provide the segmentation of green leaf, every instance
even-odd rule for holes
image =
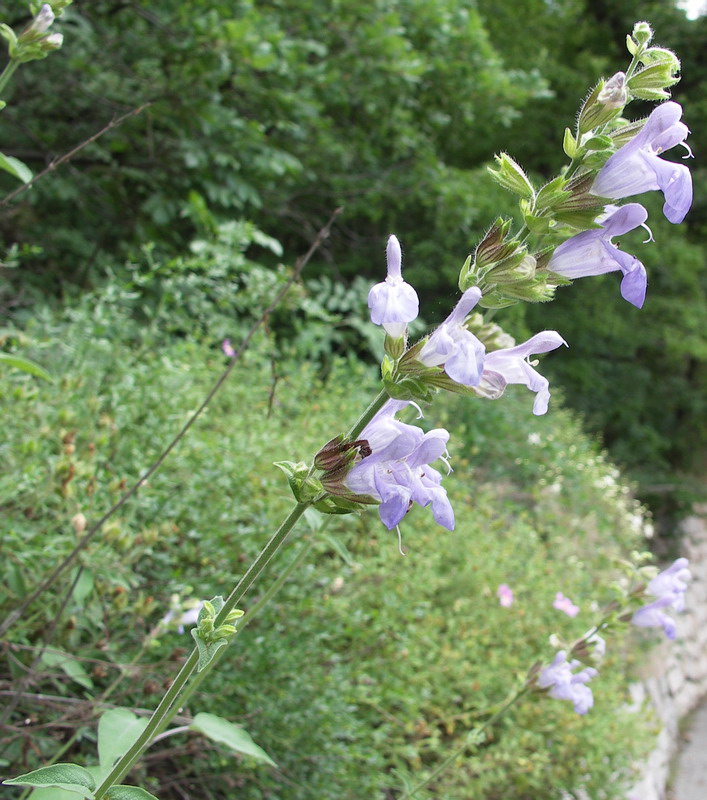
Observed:
[[[101,770],[107,773],[121,756],[125,754],[145,728],[148,722],[146,718],[140,718],[131,711],[124,708],[115,708],[107,711],[101,715],[98,725],[98,753]]]
[[[264,750],[254,743],[249,734],[241,727],[213,714],[203,712],[196,714],[189,728],[201,733],[213,741],[223,744],[233,751],[250,757],[260,762],[273,766],[277,766]]]
[[[29,800],[77,800],[77,794],[73,791],[52,787],[50,788],[37,788],[33,789],[29,797]]]
[[[42,655],[42,661],[48,666],[53,667],[57,667],[73,680],[88,690],[93,688],[93,682],[81,664],[72,655],[58,650],[54,649],[51,651],[45,651]]]
[[[197,666],[197,672],[201,672],[213,659],[221,648],[228,644],[228,639],[224,638],[220,638],[211,642],[206,642],[200,637],[198,628],[194,628],[190,632],[197,646],[199,658]]]
[[[69,763],[59,763],[47,767],[43,767],[39,769],[12,779],[7,779],[2,782],[7,785],[19,785],[39,787],[54,787],[79,794],[85,798],[93,799],[93,789],[97,788],[95,782],[87,770],[75,764]]]
[[[88,570],[83,568],[79,576],[73,591],[73,601],[80,605],[90,594],[93,590],[94,582],[93,574]],[[75,579],[78,569],[73,572],[72,578]]]
[[[566,154],[570,158],[574,158],[577,152],[578,148],[577,143],[572,134],[569,128],[566,128],[564,133],[563,142],[563,149]]]
[[[26,184],[33,178],[33,173],[23,162],[13,157],[0,153],[0,168],[8,172]]]
[[[124,785],[112,786],[107,792],[105,797],[109,800],[159,800],[154,795],[139,787]]]
[[[0,363],[4,363],[11,367],[16,368],[28,373],[45,379],[49,381],[53,380],[50,374],[40,366],[26,358],[5,353],[0,353]]]

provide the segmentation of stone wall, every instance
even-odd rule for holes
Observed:
[[[674,642],[666,641],[650,653],[640,672],[641,681],[632,685],[631,690],[634,707],[639,709],[645,701],[652,704],[662,725],[655,748],[642,770],[643,778],[628,794],[629,800],[665,800],[670,767],[678,745],[680,719],[694,709],[701,699],[707,695],[707,504],[695,508],[695,515],[682,522],[683,553],[689,560],[693,579],[686,595],[686,610],[678,617],[677,636]]]

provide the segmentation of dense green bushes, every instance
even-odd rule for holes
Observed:
[[[513,3],[417,0],[413,3],[326,3],[297,0],[267,4],[161,0],[146,9],[129,3],[76,1],[61,19],[67,45],[48,62],[33,63],[17,72],[9,104],[0,117],[2,150],[26,160],[35,170],[100,129],[111,117],[148,101],[153,105],[99,140],[0,213],[0,236],[20,247],[19,270],[6,270],[0,308],[20,315],[39,297],[72,294],[72,283],[90,288],[109,274],[129,254],[137,281],[151,281],[149,291],[140,290],[147,316],[161,313],[150,305],[162,292],[141,250],[147,244],[157,262],[182,259],[194,234],[208,240],[225,220],[245,217],[282,243],[287,254],[298,252],[339,204],[346,211],[311,268],[326,289],[341,278],[380,275],[384,236],[394,230],[404,244],[409,280],[428,296],[425,314],[433,322],[449,307],[449,289],[465,256],[493,218],[513,205],[486,177],[484,164],[499,149],[510,150],[532,174],[549,174],[561,164],[561,131],[572,122],[581,96],[600,73],[609,74],[625,65],[624,37],[637,17],[648,16],[663,44],[676,48],[685,65],[674,96],[685,104],[694,152],[703,151],[707,106],[702,83],[704,19],[691,22],[668,3],[525,2]],[[526,320],[529,327],[557,327],[573,347],[554,376],[566,383],[568,402],[589,414],[591,428],[602,433],[615,455],[648,484],[675,484],[674,472],[701,468],[707,436],[704,425],[705,356],[698,333],[705,325],[705,270],[702,250],[705,231],[704,170],[696,163],[696,199],[684,231],[658,224],[658,245],[641,250],[650,272],[649,304],[640,317],[591,281],[561,294],[552,308],[535,309]],[[640,320],[641,341],[630,335],[627,370],[599,355],[601,338],[633,327]],[[272,265],[277,257],[253,239],[249,256]],[[590,308],[598,337],[583,323]],[[13,188],[11,177],[0,174],[0,189]],[[20,24],[24,10],[18,6],[9,22]],[[18,263],[12,252],[2,266]],[[317,333],[312,347],[325,347]]]
[[[210,710],[242,723],[279,764],[277,771],[235,761],[195,740],[174,737],[157,746],[147,763],[153,789],[162,800],[179,797],[172,781],[201,797],[378,798],[405,777],[435,764],[504,698],[534,661],[551,657],[550,633],[573,638],[591,627],[597,604],[610,600],[614,556],[640,544],[641,515],[612,469],[555,401],[547,418],[532,417],[530,396],[511,392],[498,402],[449,400],[427,422],[452,428],[453,473],[445,482],[457,507],[458,525],[453,535],[437,529],[427,512],[416,508],[403,525],[404,559],[375,514],[339,519],[316,536],[313,554],[270,608],[242,633],[225,668],[188,711]],[[185,599],[222,592],[244,568],[291,501],[274,459],[305,457],[358,412],[374,388],[374,373],[356,362],[338,360],[327,383],[320,384],[312,367],[282,362],[274,388],[268,359],[274,344],[262,333],[227,386],[171,459],[82,556],[85,574],[52,645],[73,655],[86,671],[78,676],[88,697],[105,687],[167,610],[172,593]],[[26,353],[49,367],[57,380],[51,385],[17,374],[3,385],[0,403],[11,420],[0,454],[6,466],[0,485],[0,501],[5,511],[8,558],[1,583],[3,608],[13,607],[39,574],[45,574],[73,544],[77,512],[93,520],[153,458],[212,382],[225,362],[216,341],[164,333],[135,321],[140,308],[116,291],[87,297],[60,318],[44,312],[23,332]],[[625,715],[625,669],[613,659],[622,648],[615,642],[594,686],[597,706],[580,719],[567,703],[531,698],[494,728],[489,742],[446,774],[434,792],[448,798],[517,800],[584,786],[592,797],[618,798],[631,757],[646,747],[646,734],[637,734],[636,719]],[[111,701],[121,704],[152,705],[186,645],[187,637],[163,632]],[[58,592],[35,606],[13,632],[4,672],[20,678],[30,657],[22,646],[42,639],[62,594]],[[48,756],[65,734],[35,729],[31,756],[20,732],[3,753],[16,772]],[[67,722],[82,731],[70,757],[93,759],[92,723],[79,707]],[[48,694],[74,695],[79,685],[55,667],[32,687]],[[574,621],[550,605],[559,590],[583,607]],[[23,699],[16,713],[43,723],[54,713]],[[259,587],[261,591],[301,545],[305,526]],[[495,591],[502,581],[513,586],[517,599],[511,608],[500,608]]]

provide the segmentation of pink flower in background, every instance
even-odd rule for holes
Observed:
[[[502,607],[509,607],[513,604],[514,600],[514,595],[512,590],[506,583],[499,585],[497,591],[497,595],[499,602]]]
[[[571,600],[563,595],[562,593],[558,592],[553,603],[554,608],[563,612],[571,617],[575,617],[579,612],[580,608],[573,604]]]
[[[229,339],[225,339],[222,344],[222,349],[225,355],[230,358],[234,358],[236,354],[235,350],[233,348]]]

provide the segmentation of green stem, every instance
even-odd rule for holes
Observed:
[[[195,647],[156,709],[142,733],[130,748],[114,766],[95,792],[95,800],[100,800],[110,787],[120,782],[130,771],[153,739],[169,722],[218,661],[214,658],[195,681],[197,687],[192,688],[187,685],[198,663],[198,652]],[[245,574],[226,599],[222,608],[214,620],[215,628],[224,623],[227,616],[236,606],[271,559],[284,543],[289,533],[310,503],[297,503]],[[348,439],[356,439],[390,397],[385,391],[381,391],[350,429],[347,435]],[[258,610],[263,606],[257,603],[254,609]],[[282,584],[276,583],[276,591]]]
[[[281,573],[269,588],[237,623],[237,634],[239,634],[278,592],[291,576],[305,560],[312,550],[314,543],[314,536],[304,542],[297,555]],[[201,685],[205,679],[229,650],[228,646],[219,651],[207,668],[198,673],[185,689],[183,693],[168,711],[156,731],[156,735],[162,733],[179,711],[180,707],[185,706]],[[326,525],[330,517],[324,523],[322,527]]]
[[[398,800],[408,800],[413,797],[419,791],[427,786],[445,770],[468,748],[476,746],[477,741],[469,741],[477,738],[484,730],[492,725],[529,691],[529,687],[525,685],[517,692],[494,714],[480,727],[476,728],[469,732],[464,743],[454,751],[442,762],[424,779],[402,795]]]
[[[376,414],[385,404],[390,398],[386,391],[382,390],[374,399],[368,407],[350,429],[347,434],[347,439],[356,439]]]
[[[144,730],[130,748],[118,761],[110,772],[95,791],[95,800],[100,800],[111,786],[119,783],[128,774],[152,740],[172,709],[181,707],[186,685],[198,665],[198,651],[195,647],[157,707]],[[226,600],[214,623],[216,628],[223,623],[228,614],[242,598],[275,554],[284,543],[288,535],[307,507],[308,503],[297,503],[230,594]],[[208,673],[215,662],[213,660],[202,672]]]
[[[14,59],[10,59],[10,60],[0,75],[0,96],[1,96],[6,86],[18,67],[20,62]]]

